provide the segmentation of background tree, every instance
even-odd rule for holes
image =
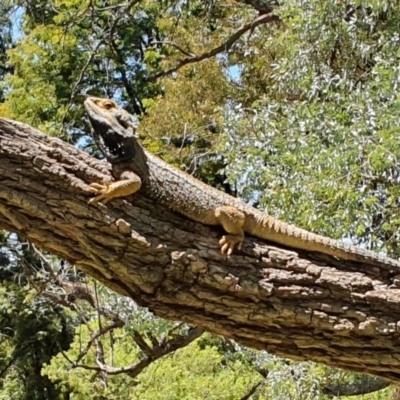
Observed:
[[[67,350],[71,345],[73,338],[73,328],[76,324],[69,314],[60,306],[55,306],[54,302],[43,296],[39,296],[35,288],[30,287],[27,272],[40,288],[44,277],[40,274],[39,261],[34,252],[24,243],[19,242],[15,234],[2,236],[2,256],[0,282],[0,334],[1,338],[0,353],[0,392],[2,398],[31,399],[52,399],[60,398],[61,392],[53,382],[46,376],[42,374],[42,367],[61,351]]]

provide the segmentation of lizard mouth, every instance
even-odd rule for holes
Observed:
[[[126,130],[132,130],[132,127],[134,130],[137,125],[137,121],[130,115],[129,114],[127,119],[127,114],[123,114],[118,112],[113,114],[118,123]]]
[[[116,116],[116,119],[121,126],[125,129],[129,129],[130,128],[130,124],[120,116]]]

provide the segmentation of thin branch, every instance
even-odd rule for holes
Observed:
[[[89,54],[89,56],[85,64],[80,72],[79,76],[72,89],[68,103],[65,111],[61,119],[62,125],[64,125],[66,118],[73,103],[73,100],[78,90],[78,87],[81,83],[88,68],[92,62],[95,55],[100,46],[106,42],[102,38],[95,47]],[[117,14],[120,14],[115,19],[113,24],[110,29],[110,37],[112,36],[117,24],[121,17],[127,14],[135,4],[136,5],[143,0],[132,0],[125,4],[112,7],[118,9]],[[94,8],[98,11],[103,10],[103,9]],[[80,15],[84,15],[86,11]]]
[[[133,338],[135,342],[138,346],[143,352],[147,357],[152,357],[154,353],[154,350],[148,345],[143,337],[140,333],[135,330],[133,333]]]
[[[188,57],[179,62],[176,66],[164,71],[161,71],[149,76],[146,80],[150,82],[154,81],[163,76],[168,75],[178,70],[184,66],[190,64],[202,61],[202,60],[210,58],[218,54],[223,52],[227,52],[233,45],[242,35],[248,31],[253,29],[259,25],[267,23],[276,21],[280,21],[280,17],[276,15],[261,15],[253,21],[249,23],[244,25],[231,36],[230,36],[228,40],[217,47],[209,51],[197,56],[196,55]]]
[[[108,39],[108,43],[111,49],[115,54],[120,65],[116,64],[116,69],[121,75],[121,79],[128,95],[130,99],[131,104],[136,114],[142,114],[142,105],[138,106],[139,101],[137,97],[135,92],[133,91],[126,74],[126,71],[124,67],[126,64],[124,57],[120,50],[116,44],[114,38],[115,33],[119,20],[125,16],[135,4],[139,3],[140,0],[132,0],[127,4],[126,8],[120,9],[116,15],[109,29]]]
[[[244,396],[239,399],[242,400],[248,400],[256,391],[262,384],[263,382],[263,380],[261,380],[252,387]]]
[[[182,53],[189,57],[195,57],[197,56],[193,53],[189,52],[185,50],[174,42],[166,41],[153,41],[152,40],[151,45],[156,44],[161,44],[174,47],[175,48]]]
[[[90,65],[99,48],[105,42],[102,40],[100,40],[95,47],[89,54],[89,56],[85,64],[81,70],[79,76],[72,89],[68,103],[65,111],[63,115],[61,121],[63,127],[65,120],[71,107],[79,85],[82,81],[85,73]]]
[[[101,363],[98,358],[97,362],[98,366],[90,366],[81,364],[75,365],[76,367],[99,372],[104,372],[110,375],[127,374],[133,378],[137,376],[149,365],[153,362],[162,357],[173,352],[178,349],[186,346],[202,335],[204,331],[202,328],[195,327],[191,329],[186,336],[178,336],[161,344],[157,349],[153,349],[153,353],[151,357],[147,357],[135,364],[125,367],[117,368]]]
[[[110,332],[115,329],[120,328],[124,325],[120,322],[114,322],[114,323],[105,327],[104,326],[101,330],[92,333],[91,338],[87,343],[85,347],[80,353],[74,363],[71,361],[72,365],[77,365],[83,358],[88,352],[92,346],[94,342],[107,333]]]

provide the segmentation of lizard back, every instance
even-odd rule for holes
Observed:
[[[385,264],[400,268],[400,262],[384,255],[348,244],[341,241],[322,236],[279,220],[252,207],[229,195],[209,186],[186,173],[172,166],[143,149],[147,159],[149,175],[144,180],[143,190],[145,194],[171,209],[195,221],[210,225],[219,225],[219,221],[215,218],[214,210],[221,205],[231,206],[245,213],[246,219],[244,231],[257,237],[287,246],[313,252],[319,252],[348,260],[379,265]]]

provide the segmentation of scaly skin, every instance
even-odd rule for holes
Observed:
[[[227,233],[220,241],[221,252],[230,255],[236,246],[241,249],[245,232],[264,239],[290,247],[313,252],[318,252],[335,256],[341,259],[357,261],[373,265],[388,265],[400,268],[400,262],[382,255],[315,234],[278,220],[243,203],[237,199],[209,186],[167,163],[144,150],[137,140],[135,133],[137,122],[129,113],[119,107],[112,100],[89,97],[84,103],[93,128],[93,135],[100,149],[112,165],[114,177],[119,181],[113,183],[91,184],[92,190],[97,196],[89,201],[94,204],[103,199],[105,203],[113,198],[127,196],[141,189],[146,196],[195,221],[209,225],[222,225]]]

